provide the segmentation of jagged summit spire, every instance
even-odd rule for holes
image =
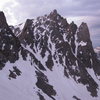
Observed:
[[[66,18],[62,17],[57,11],[55,8],[49,15],[49,18],[52,20],[56,21],[57,23],[60,22],[61,22],[61,24],[65,27],[69,26],[68,25]]]
[[[83,42],[88,42],[86,41],[90,40],[90,35],[88,27],[86,23],[82,22],[83,23],[79,26],[79,30],[78,35],[79,39],[85,41]]]
[[[87,23],[83,22],[82,22],[79,28],[83,28],[81,27],[86,28],[88,29]]]
[[[57,10],[55,8],[52,13],[57,14]]]
[[[55,16],[59,15],[56,9],[54,9],[50,14],[51,16]]]
[[[0,28],[8,26],[7,25],[6,18],[3,12],[4,11],[0,11]]]

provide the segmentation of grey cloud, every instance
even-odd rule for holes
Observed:
[[[8,6],[11,10],[13,13],[15,17],[18,21],[19,23],[22,19],[23,22],[23,19],[27,18],[31,18],[35,16],[40,16],[46,13],[48,13],[54,9],[57,9],[60,14],[64,16],[100,16],[100,9],[99,11],[100,5],[100,1],[98,0],[15,0],[19,5],[14,8],[13,9],[11,5],[13,4],[6,4],[5,7]]]

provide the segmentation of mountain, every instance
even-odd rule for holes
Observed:
[[[6,19],[3,12],[0,12],[0,77],[0,100],[99,100],[100,98],[100,82],[99,78],[100,74],[100,61],[94,51],[90,37],[90,35],[88,27],[86,23],[82,22],[82,24],[78,27],[73,21],[70,25],[67,21],[67,20],[60,15],[59,16],[58,12],[55,10],[50,13],[50,14],[38,17],[35,19],[27,19],[25,23],[15,26],[9,26],[6,21]]]
[[[97,55],[97,57],[100,61],[100,47],[96,47],[94,50]]]

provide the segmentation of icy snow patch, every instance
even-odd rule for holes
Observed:
[[[87,42],[85,42],[81,41],[79,44],[79,45],[84,46],[88,45],[87,44]]]
[[[75,33],[75,47],[76,45],[75,50],[75,55],[77,58],[77,50],[79,43],[78,45],[77,39],[77,35]]]

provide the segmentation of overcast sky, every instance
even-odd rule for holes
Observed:
[[[32,18],[46,14],[49,14],[53,9],[57,9],[58,13],[67,18],[68,22],[75,21],[79,26],[82,21],[87,22],[88,25],[90,29],[90,32],[92,35],[97,34],[97,35],[100,34],[100,0],[0,0],[0,10],[4,11],[5,14],[7,19],[9,25],[10,24],[15,25],[25,21],[28,18]]]

